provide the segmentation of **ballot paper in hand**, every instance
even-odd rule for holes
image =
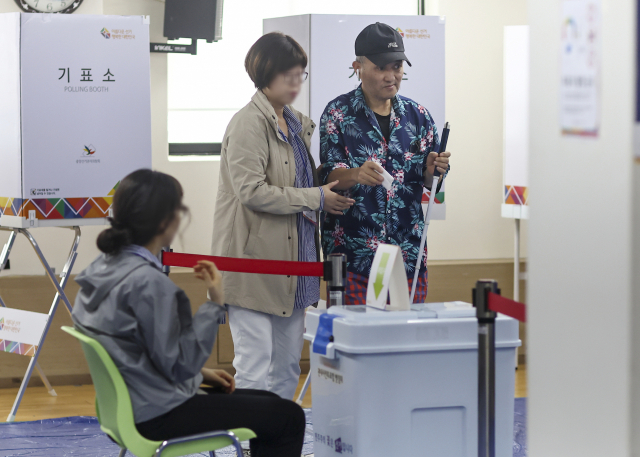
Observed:
[[[378,173],[382,175],[384,179],[383,183],[382,184],[385,188],[387,190],[391,190],[393,182],[393,178],[384,168],[382,173],[378,171]]]

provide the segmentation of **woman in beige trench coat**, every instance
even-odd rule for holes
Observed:
[[[318,261],[320,257],[318,234],[319,211],[339,213],[353,205],[354,201],[331,191],[338,181],[320,187],[313,159],[309,153],[311,140],[316,123],[291,107],[306,78],[307,55],[293,38],[277,32],[264,35],[252,47],[246,56],[245,67],[257,90],[251,101],[234,116],[227,129],[222,143],[220,177],[214,220],[212,254],[229,257],[295,261]],[[288,399],[293,398],[300,374],[299,363],[303,344],[304,314],[306,308],[317,303],[319,296],[319,278],[270,275],[256,275],[225,272],[223,276],[235,353],[236,387],[268,390]]]

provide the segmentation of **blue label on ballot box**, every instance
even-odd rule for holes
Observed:
[[[336,315],[324,314],[320,316],[319,321],[318,328],[313,343],[313,352],[322,355],[326,355],[327,351],[327,347],[330,342],[331,337],[333,332],[333,320],[338,317],[340,317]]]

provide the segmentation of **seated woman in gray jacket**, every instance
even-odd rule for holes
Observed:
[[[189,299],[162,271],[158,256],[162,247],[170,244],[178,231],[182,215],[187,209],[182,202],[182,187],[176,179],[166,174],[144,169],[131,173],[120,184],[114,196],[112,226],[98,236],[98,246],[103,253],[75,279],[81,287],[77,296],[72,316],[77,329],[101,342],[111,356],[123,377],[130,394],[137,428],[142,435],[153,440],[162,440],[215,430],[245,427],[252,429],[258,436],[251,443],[252,457],[300,457],[304,437],[305,417],[301,408],[293,402],[264,391],[236,389],[233,377],[224,371],[202,368],[210,355],[217,333],[218,325],[225,315],[222,277],[212,262],[199,262],[194,268],[195,276],[201,280],[208,290],[210,299],[193,316]],[[201,383],[211,387],[201,389]]]

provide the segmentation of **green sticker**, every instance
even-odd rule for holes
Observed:
[[[380,293],[383,288],[383,281],[387,263],[390,255],[389,253],[383,253],[377,270],[376,279],[374,283],[374,288],[376,299],[378,298]]]

